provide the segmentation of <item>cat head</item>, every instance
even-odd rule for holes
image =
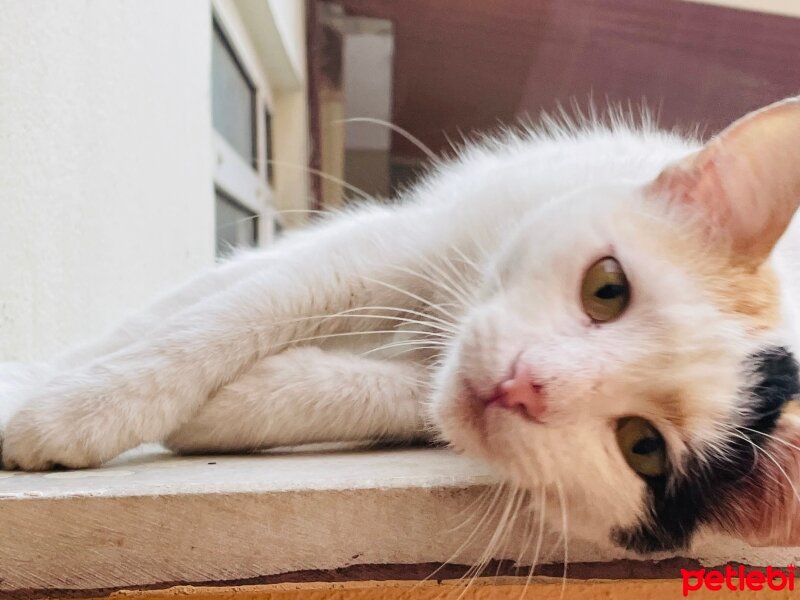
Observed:
[[[800,203],[800,99],[790,99],[744,117],[693,154],[665,168],[655,180],[588,186],[553,201],[521,223],[487,268],[479,301],[470,309],[440,371],[432,411],[446,438],[457,448],[491,461],[516,484],[556,498],[570,513],[571,532],[643,552],[686,546],[700,527],[715,527],[760,544],[800,544],[800,476],[800,419],[789,410],[800,390],[797,363],[788,349],[786,327],[792,318],[774,269],[772,253]]]

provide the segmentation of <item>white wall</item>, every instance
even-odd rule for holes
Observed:
[[[0,360],[45,358],[67,344],[99,332],[116,322],[123,313],[146,302],[153,294],[214,260],[214,219],[209,88],[210,54],[210,5],[200,0],[0,0]]]
[[[268,0],[278,28],[283,38],[286,51],[297,82],[296,86],[273,89],[274,101],[274,116],[273,131],[275,151],[275,185],[274,206],[279,211],[284,211],[281,215],[281,222],[290,228],[300,226],[308,222],[309,214],[303,211],[311,205],[311,193],[307,171],[309,147],[309,121],[307,95],[306,58],[306,16],[304,0]]]
[[[720,5],[733,8],[800,17],[800,0],[690,0],[700,3]]]
[[[343,63],[344,67],[345,115],[346,119],[367,117],[391,122],[394,39],[390,29],[380,33],[349,33],[344,36]],[[351,149],[388,151],[391,141],[391,129],[375,124],[351,123],[346,127],[346,148]],[[376,20],[379,24],[384,21]]]

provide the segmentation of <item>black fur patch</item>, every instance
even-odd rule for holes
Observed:
[[[690,457],[683,477],[675,474],[649,479],[651,518],[634,528],[614,532],[614,540],[623,547],[643,553],[681,548],[687,545],[698,526],[712,522],[724,507],[727,499],[738,491],[737,483],[748,474],[754,464],[756,447],[761,447],[767,437],[741,428],[740,433],[745,439],[731,435],[724,453],[709,457],[704,464],[696,457]],[[743,394],[743,406],[750,411],[740,425],[749,429],[768,434],[773,431],[785,404],[800,393],[800,381],[797,362],[786,347],[769,347],[748,358],[744,366],[755,375],[755,381]]]

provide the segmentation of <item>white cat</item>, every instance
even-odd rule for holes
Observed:
[[[679,135],[623,124],[546,125],[540,130],[470,146],[454,163],[441,165],[399,205],[362,207],[285,239],[268,250],[240,255],[182,286],[102,340],[45,366],[8,367],[0,397],[6,420],[2,456],[6,468],[93,467],[142,442],[160,441],[180,452],[246,450],[317,441],[440,437],[457,449],[489,461],[516,484],[569,504],[572,534],[644,551],[684,546],[701,526],[720,527],[757,543],[800,544],[800,502],[793,486],[800,483],[800,422],[789,410],[800,387],[793,353],[799,346],[800,231],[793,227],[776,247],[800,202],[800,99],[790,99],[745,117],[703,147]]]

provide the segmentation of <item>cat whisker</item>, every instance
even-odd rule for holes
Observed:
[[[785,440],[777,436],[773,435],[743,426],[737,426],[737,428],[741,430],[760,435],[767,438],[775,441],[787,447],[800,451],[800,447]]]
[[[540,493],[540,503],[539,512],[537,516],[539,525],[536,545],[533,558],[525,584],[521,596],[523,598],[530,584],[539,560],[544,537],[544,529],[546,513],[546,494],[543,488]]]
[[[434,279],[424,274],[415,271],[407,267],[393,266],[394,269],[420,278],[438,287],[456,299],[460,300],[465,305],[469,305],[469,300],[462,296],[463,290],[457,290],[452,288],[440,281]]]
[[[427,326],[433,327],[435,322],[445,331],[456,333],[455,324],[434,316],[429,315],[420,311],[398,307],[382,306],[362,306],[345,310],[335,313],[329,313],[300,317],[278,321],[274,324],[287,324],[316,319],[322,320],[345,316],[352,314],[356,314],[360,311],[375,310],[383,310],[394,311],[388,315],[375,315],[388,319],[396,317],[394,313],[409,314],[420,317],[425,320],[419,322]]]
[[[434,574],[451,561],[465,549],[477,534],[481,531],[484,524],[488,524],[491,520],[497,516],[496,512],[502,504],[501,498],[505,495],[509,494],[510,485],[504,481],[495,489],[497,490],[490,503],[477,525],[472,530],[470,534],[453,555],[434,572]],[[479,566],[479,561],[475,561],[456,581],[457,585],[472,578],[473,574]],[[466,591],[466,586],[458,597],[459,599]]]
[[[789,475],[777,459],[768,451],[766,449],[755,444],[751,440],[751,442],[756,450],[760,450],[765,457],[767,458],[773,463],[783,476],[791,488],[796,499],[800,502],[800,493]]]
[[[362,189],[349,183],[342,179],[323,171],[306,166],[286,161],[280,161],[269,159],[257,161],[258,164],[270,164],[274,166],[278,166],[292,168],[300,170],[340,185],[347,190],[352,192],[362,199],[371,202],[375,200],[375,198]]]
[[[422,255],[419,256],[427,266],[437,272],[437,274],[446,280],[453,289],[458,291],[459,295],[453,294],[458,297],[465,306],[469,306],[472,302],[475,294],[463,288],[464,280],[464,275],[457,272],[446,254],[440,256],[455,274],[461,278],[461,281],[457,281],[450,277],[448,273],[443,270],[429,258]],[[450,293],[454,292],[445,287]],[[451,248],[456,248],[451,243]]]
[[[395,348],[405,348],[393,354],[393,357],[395,357],[412,352],[422,350],[431,350],[437,352],[441,352],[443,348],[447,348],[447,344],[434,345],[413,341],[406,342],[398,342],[384,345],[362,352],[359,356],[366,357],[377,352],[394,349]]]
[[[486,264],[486,274],[490,274],[498,288],[502,290],[504,286],[503,285],[502,279],[494,263],[487,261],[487,257],[491,256],[482,243],[473,232],[468,232],[472,242],[481,254]],[[477,264],[475,267],[478,272],[483,272]]]
[[[301,209],[282,209],[280,210],[270,210],[270,213],[274,215],[289,214],[309,214],[328,215],[333,213],[329,210]],[[232,226],[261,218],[265,215],[259,214],[255,214],[235,220],[225,224],[228,226]],[[231,250],[235,250],[238,248],[231,245]]]
[[[308,209],[273,209],[271,212],[278,215],[283,214],[322,214],[324,215],[331,214],[332,210]]]
[[[486,488],[480,495],[478,499],[469,506],[474,507],[477,502],[482,499],[480,508],[473,513],[461,524],[447,531],[454,532],[460,529],[477,516],[480,516],[480,520],[472,529],[470,533],[462,543],[452,555],[431,573],[420,582],[420,584],[431,579],[447,565],[457,558],[472,541],[493,513],[496,504],[499,499],[506,490],[507,484],[504,482],[496,486]],[[496,491],[489,500],[489,504],[484,511],[483,507],[492,490]],[[466,573],[458,581],[462,581]]]
[[[421,317],[421,320],[416,322],[427,327],[433,327],[445,332],[453,334],[459,333],[454,323],[452,323],[440,318],[423,313],[423,312],[410,309],[396,309],[403,314],[409,314]],[[357,308],[341,313],[343,314],[354,313],[359,310],[364,310],[364,308]],[[374,307],[365,307],[371,309]]]
[[[562,588],[560,598],[563,600],[566,592],[567,579],[568,575],[568,563],[569,559],[568,546],[568,520],[566,500],[561,479],[557,477],[554,479],[562,515],[562,534],[564,546],[564,560],[562,580]]]
[[[458,322],[458,318],[453,313],[442,308],[442,306],[434,303],[418,295],[386,282],[365,276],[361,276],[362,279],[372,282],[407,296],[433,309],[438,311],[448,317],[454,322]]]
[[[297,338],[282,342],[287,347],[298,343],[312,341],[319,341],[334,338],[353,336],[385,334],[395,334],[398,330],[393,329],[389,330],[376,330],[349,332],[342,332],[326,334]],[[443,334],[421,331],[405,331],[405,333],[424,335],[437,336],[446,339],[451,339]]]
[[[527,490],[521,490],[514,505],[510,519],[505,531],[504,538],[500,550],[495,557],[498,558],[498,564],[494,576],[499,577],[501,568],[506,560],[508,543],[511,538],[514,531],[525,501],[527,498]]]
[[[483,272],[480,266],[473,260],[466,256],[466,254],[454,244],[451,244],[449,247],[458,254],[462,262],[473,268],[474,272],[479,275]],[[479,249],[480,252],[484,252],[483,250]]]
[[[521,491],[520,487],[516,485],[509,497],[509,500],[501,516],[500,521],[486,548],[483,553],[479,563],[480,567],[475,574],[468,586],[483,572],[488,564],[496,554],[497,550],[506,537],[509,529],[509,525],[516,513],[515,508],[517,504],[518,496]]]
[[[500,490],[495,486],[489,486],[480,493],[477,499],[476,499],[465,508],[460,511],[456,516],[460,517],[464,515],[464,513],[469,512],[464,521],[460,524],[447,530],[449,533],[453,533],[464,527],[477,517],[482,515],[482,520],[485,520],[487,516],[487,511],[492,507],[491,503],[484,511],[483,505],[492,489],[496,490],[495,499],[499,494]],[[481,507],[477,508],[475,507],[480,503]]]
[[[336,124],[345,123],[369,123],[381,125],[399,134],[418,148],[434,163],[439,162],[439,159],[433,151],[418,138],[403,128],[390,122],[381,119],[365,117],[359,117],[332,121]]]
[[[738,438],[750,444],[754,450],[754,463],[751,472],[756,470],[758,468],[759,456],[759,452],[763,453],[766,457],[767,453],[763,448],[761,448],[746,436],[734,430],[734,428],[730,428],[732,434]],[[772,473],[767,472],[767,474],[772,481],[777,485],[781,485],[780,480]],[[755,499],[756,499],[755,495],[751,491],[750,496]]]
[[[322,315],[294,320],[289,322],[301,322],[316,319],[322,320],[331,319],[366,319],[392,321],[407,324],[414,324],[426,327],[430,327],[441,333],[453,336],[458,332],[454,329],[426,321],[389,315],[350,314],[335,314],[333,315]],[[402,333],[406,330],[400,329],[396,329],[397,333]]]
[[[459,599],[463,597],[476,579],[481,575],[494,552],[499,534],[503,530],[509,511],[511,505],[517,493],[518,488],[517,486],[510,488],[507,495],[508,500],[505,504],[505,508],[500,514],[494,531],[478,559],[457,582],[461,583],[466,577],[467,583],[458,598]]]

